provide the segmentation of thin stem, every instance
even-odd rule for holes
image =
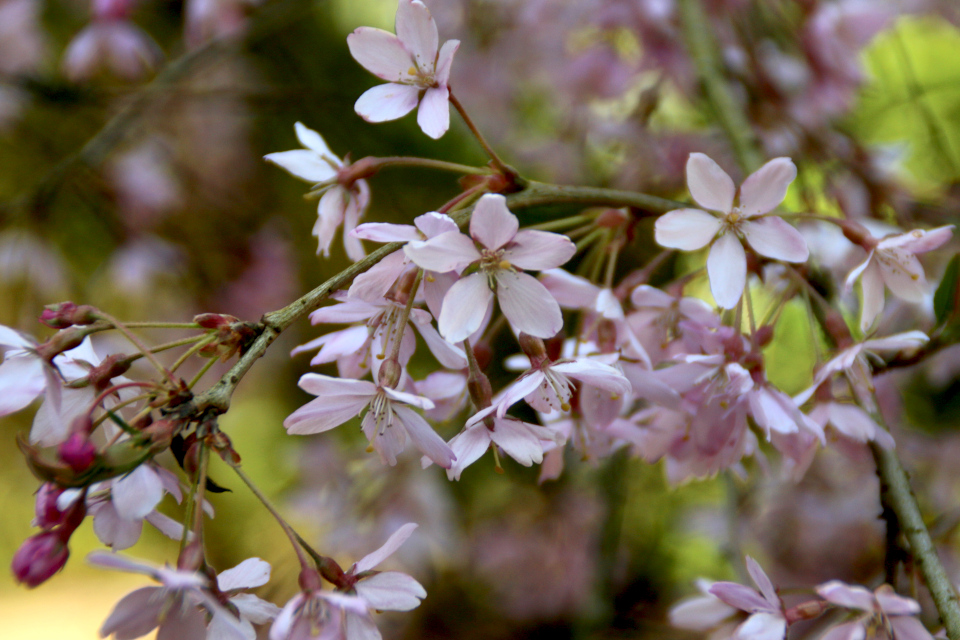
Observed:
[[[217,358],[210,358],[190,381],[187,386],[188,388],[192,389],[209,370],[215,365],[218,360]]]
[[[571,216],[530,226],[525,228],[533,230],[552,231],[561,230],[583,224],[588,224],[593,223],[598,216],[589,214],[579,215]]]
[[[205,338],[196,344],[179,356],[177,360],[170,366],[169,371],[173,373],[189,358],[216,340],[216,334],[211,334],[203,337]]]
[[[619,253],[622,243],[618,240],[617,242],[613,242],[608,256],[607,267],[605,275],[605,287],[612,290],[616,267]]]
[[[203,505],[208,473],[210,453],[210,448],[202,438],[198,440],[199,452],[199,462],[193,507],[192,528],[195,538],[198,542],[202,540],[203,520]]]
[[[154,353],[160,352],[174,348],[191,344],[205,338],[207,334],[201,334],[166,343],[165,343],[152,347],[151,351]],[[139,358],[144,356],[135,353],[131,358]],[[128,327],[130,325],[124,325]]]
[[[371,165],[377,169],[395,167],[412,167],[433,169],[471,175],[484,175],[492,173],[488,167],[477,167],[456,163],[426,158],[399,156],[391,157],[379,157],[372,160]]]
[[[458,112],[466,125],[491,159],[495,167],[505,176],[517,179],[517,172],[503,162],[486,140],[467,113],[462,105],[451,90],[449,96],[449,101]]]
[[[745,175],[760,167],[761,158],[750,123],[727,85],[716,42],[713,37],[714,28],[709,22],[701,0],[680,0],[679,5],[681,29],[705,97],[714,112],[717,121],[729,140],[739,164]]]
[[[397,360],[403,340],[403,336],[415,301],[417,291],[423,278],[424,273],[423,269],[417,269],[406,303],[401,313],[396,326],[399,328],[399,335],[392,345],[390,352],[387,356],[387,359]]]
[[[950,640],[960,640],[960,604],[953,586],[937,554],[932,540],[925,524],[907,475],[895,451],[891,449],[884,449],[871,441],[870,446],[875,460],[884,498],[895,513],[910,546],[910,554],[917,562]]]
[[[747,311],[747,315],[751,334],[751,338],[755,338],[757,328],[752,301],[751,288],[748,284],[745,288],[743,294]]]
[[[144,355],[159,372],[171,382],[175,383],[173,376],[156,358],[150,349],[139,340],[133,333],[128,330],[124,324],[107,313],[98,309],[97,314],[109,322],[129,340]]]
[[[294,549],[302,568],[307,569],[312,568],[303,551],[303,546],[308,546],[302,539],[284,519],[267,498],[252,481],[242,470],[237,464],[231,467],[255,496],[271,514],[278,523],[290,541]]]
[[[197,330],[203,328],[196,323],[170,322],[138,322],[123,322],[123,325],[129,328],[147,328],[170,329],[188,329]]]

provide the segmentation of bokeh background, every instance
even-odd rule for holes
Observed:
[[[64,51],[91,18],[87,3],[70,0],[0,0],[0,323],[40,336],[50,333],[34,321],[44,304],[68,300],[96,305],[125,320],[188,320],[198,312],[223,312],[251,320],[296,298],[348,264],[338,241],[329,260],[316,257],[315,204],[302,199],[306,186],[260,158],[267,153],[296,148],[294,121],[318,130],[339,155],[420,155],[476,165],[486,160],[459,121],[440,142],[423,136],[412,117],[374,127],[354,115],[353,101],[376,81],[349,57],[344,37],[359,25],[393,29],[394,0],[141,1],[130,18],[163,54],[151,72],[127,81],[103,70],[64,68]],[[380,621],[386,638],[689,638],[666,623],[667,607],[693,590],[694,578],[737,579],[745,552],[759,557],[781,585],[810,585],[832,577],[870,583],[882,568],[883,541],[876,485],[869,453],[824,451],[799,485],[782,479],[761,455],[741,474],[670,488],[661,468],[620,453],[600,462],[569,459],[562,479],[539,485],[536,471],[508,462],[503,476],[484,458],[454,483],[408,454],[395,468],[382,467],[354,427],[310,437],[287,437],[281,421],[309,397],[295,386],[310,357],[288,358],[289,350],[319,334],[304,321],[287,332],[245,379],[221,425],[234,441],[247,471],[321,551],[348,566],[409,520],[421,525],[395,561],[425,585],[429,595],[419,610]],[[802,169],[786,208],[931,226],[956,222],[960,176],[960,29],[951,3],[867,4],[851,23],[831,23],[817,13],[855,2],[705,1],[711,30],[766,155],[791,155]],[[441,38],[462,39],[450,85],[492,143],[523,174],[540,180],[612,186],[684,199],[683,166],[690,151],[705,151],[734,173],[733,155],[702,102],[671,0],[425,0],[440,25]],[[919,373],[899,372],[879,382],[900,443],[951,563],[956,524],[960,410],[956,355],[946,354]],[[91,639],[117,599],[145,581],[85,567],[83,556],[100,545],[86,523],[73,540],[67,570],[32,592],[0,579],[0,636],[21,639]],[[278,527],[221,464],[212,477],[234,491],[212,497],[217,512],[208,529],[212,561],[223,570],[254,554],[272,562],[274,579],[258,593],[280,605],[296,591],[297,565]],[[30,531],[36,485],[14,445],[15,434],[28,430],[32,416],[27,412],[0,420],[0,555],[6,562]],[[453,176],[398,168],[373,177],[369,220],[407,222],[458,193]],[[768,353],[769,376],[790,393],[802,389],[812,362],[803,310],[790,308]],[[174,560],[177,546],[148,527],[132,554],[161,562]],[[642,227],[620,268],[640,267],[653,254],[650,227]],[[670,262],[657,275],[661,280],[696,265]],[[895,310],[889,328],[918,321]],[[851,260],[840,253],[820,257],[826,265]],[[526,214],[530,222],[558,213],[543,209]],[[447,439],[462,426],[452,420],[440,432]],[[175,517],[179,508],[168,499],[161,509]],[[169,334],[146,332],[157,343]]]

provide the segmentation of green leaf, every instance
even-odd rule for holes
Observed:
[[[933,302],[935,314],[938,324],[944,324],[956,314],[958,303],[958,281],[960,281],[960,254],[956,254],[949,262],[934,296]]]

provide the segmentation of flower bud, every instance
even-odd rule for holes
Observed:
[[[52,483],[47,482],[42,484],[36,495],[34,526],[46,529],[51,528],[62,523],[65,517],[65,513],[58,508],[58,499],[63,492],[62,488]]]
[[[402,367],[399,363],[396,358],[388,358],[382,362],[379,368],[377,378],[378,383],[381,387],[394,389],[399,382],[402,372]]]
[[[17,582],[32,588],[38,586],[50,578],[64,567],[69,557],[69,550],[59,532],[52,530],[43,532],[27,539],[16,552],[11,563],[11,570]]]
[[[52,328],[61,329],[76,325],[88,325],[97,322],[96,309],[88,305],[79,305],[68,301],[61,303],[45,306],[44,310],[38,318],[41,323]]]
[[[522,350],[530,359],[532,368],[538,368],[548,359],[545,345],[541,339],[522,332],[519,335],[519,343]]]
[[[65,463],[75,472],[79,473],[89,468],[93,465],[97,457],[97,447],[90,441],[86,432],[82,430],[75,430],[59,447],[58,452],[60,460]]]
[[[315,591],[320,589],[322,585],[320,576],[314,569],[305,568],[301,570],[299,577],[299,585],[302,590],[307,591]]]
[[[76,327],[71,327],[59,331],[45,342],[37,346],[36,350],[38,355],[44,360],[49,363],[58,355],[80,345],[86,337],[86,333]]]
[[[209,313],[205,313],[194,316],[193,321],[205,329],[218,329],[226,327],[234,323],[239,322],[239,319],[233,316],[225,314]]]

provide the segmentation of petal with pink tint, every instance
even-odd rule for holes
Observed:
[[[552,269],[561,265],[570,260],[576,252],[576,247],[566,235],[536,230],[524,230],[517,233],[511,245],[504,253],[503,258],[519,268],[527,270],[538,270]]]
[[[640,308],[645,307],[666,309],[673,305],[677,298],[659,289],[645,284],[636,287],[631,293],[630,299],[632,304],[636,307]]]
[[[490,439],[523,466],[530,466],[534,463],[541,463],[543,455],[543,449],[539,438],[522,421],[506,418],[496,418],[495,423],[495,428],[490,434]]]
[[[416,77],[408,72],[413,62],[412,56],[398,36],[383,30],[369,27],[360,27],[347,36],[348,49],[356,61],[367,70],[383,80],[393,83],[398,82],[412,82]]]
[[[729,175],[713,160],[702,153],[691,153],[686,164],[687,185],[693,199],[701,206],[707,209],[724,213],[731,211],[736,190],[733,182]]]
[[[394,407],[394,412],[403,424],[413,444],[420,452],[442,468],[449,469],[457,457],[446,442],[442,440],[424,418],[409,408],[403,407]],[[430,408],[434,407],[432,401]]]
[[[593,306],[600,290],[598,286],[586,279],[558,268],[545,271],[540,275],[540,280],[562,308],[579,309],[589,308]]]
[[[754,590],[741,584],[730,582],[717,582],[710,587],[709,592],[727,604],[743,611],[751,612],[758,611],[766,611],[770,609],[770,604],[758,593]]]
[[[631,388],[630,383],[619,370],[615,367],[595,361],[589,358],[578,358],[574,360],[558,362],[552,366],[553,370],[559,372],[596,387],[621,396],[630,392]]]
[[[298,382],[298,386],[305,391],[314,395],[325,397],[345,395],[354,396],[366,395],[372,397],[376,392],[376,385],[368,381],[343,379],[319,374],[308,373],[303,375]]]
[[[445,86],[428,88],[420,101],[417,116],[418,125],[425,134],[434,139],[439,139],[446,133],[450,125],[449,102],[449,89]]]
[[[448,231],[459,231],[458,226],[448,215],[436,212],[428,212],[417,217],[414,220],[415,227],[428,238],[432,238]]]
[[[870,260],[862,271],[861,279],[861,314],[860,327],[862,331],[866,331],[873,325],[875,320],[883,310],[885,302],[885,290],[882,272],[876,260]]]
[[[404,253],[418,266],[429,271],[443,273],[461,269],[472,262],[480,259],[480,255],[471,239],[458,231],[448,231],[428,240],[420,242],[411,242],[404,247]]]
[[[117,513],[112,501],[91,506],[90,510],[93,517],[93,530],[99,540],[117,552],[131,547],[138,541],[142,532],[143,520],[131,520],[123,518]]]
[[[816,587],[816,592],[827,601],[842,607],[856,609],[869,612],[873,611],[875,600],[873,593],[862,587],[849,585],[837,580],[833,580]]]
[[[273,153],[265,155],[264,159],[282,168],[296,177],[312,183],[324,182],[334,177],[336,172],[329,163],[323,160],[314,151],[303,149]]]
[[[418,0],[399,0],[395,21],[396,35],[409,53],[413,55],[419,69],[425,73],[433,72],[438,52],[439,40],[437,25],[426,6]]]
[[[46,387],[46,379],[43,373],[43,365],[39,358],[29,354],[25,354],[6,358],[0,366],[0,387],[3,391],[0,395],[0,417],[20,410],[28,405],[42,393]]]
[[[553,337],[563,326],[562,314],[556,301],[540,282],[528,274],[501,270],[496,273],[497,289],[496,295],[501,309],[511,326],[518,332],[523,332],[535,337],[548,338]]]
[[[779,608],[780,604],[780,600],[773,584],[767,575],[756,561],[751,557],[747,555],[746,560],[747,570],[752,579],[757,586],[761,594],[773,608]]]
[[[519,226],[518,218],[507,208],[504,196],[497,194],[486,194],[477,202],[470,220],[470,235],[489,250],[495,250],[502,247],[516,236]]]
[[[883,250],[878,247],[875,253],[876,262],[879,267],[884,281],[892,293],[909,302],[916,303],[922,302],[927,291],[927,285],[922,266],[916,256],[901,249],[888,248]]]
[[[497,406],[497,416],[503,418],[510,406],[534,392],[545,381],[545,376],[541,370],[533,370],[522,375],[505,389],[495,398],[493,403]]]
[[[371,608],[380,611],[409,611],[418,607],[427,594],[422,585],[409,575],[399,572],[387,571],[359,581],[354,585],[358,595],[368,602]]]
[[[346,190],[339,186],[335,186],[324,193],[318,204],[318,218],[312,230],[312,235],[318,238],[318,246],[317,253],[328,257],[333,238],[343,220],[349,194]]]
[[[394,242],[421,241],[422,237],[415,227],[411,225],[386,223],[365,223],[356,227],[352,234],[356,237],[381,243]]]
[[[921,612],[921,608],[917,601],[897,594],[889,584],[884,584],[875,590],[874,594],[878,604],[883,612],[891,616],[908,616],[917,615]]]
[[[441,46],[438,56],[434,76],[435,80],[439,85],[444,86],[448,85],[453,58],[460,45],[460,40],[448,40]]]
[[[787,189],[797,175],[797,168],[790,158],[781,157],[769,161],[745,180],[740,188],[739,206],[744,216],[753,216],[769,212],[776,208],[784,199]]]
[[[734,233],[729,232],[724,234],[712,244],[707,261],[707,267],[710,283],[711,291],[717,304],[724,309],[731,309],[735,307],[740,299],[746,282],[746,256],[740,241]]]
[[[381,547],[367,555],[355,564],[352,573],[354,575],[370,570],[379,565],[384,560],[398,550],[406,541],[418,526],[416,523],[407,523],[398,528],[387,540]]]
[[[420,89],[416,86],[404,84],[390,83],[376,86],[363,93],[355,104],[355,112],[368,122],[375,123],[384,122],[398,119],[408,114],[416,107],[419,100]]]
[[[890,238],[886,238],[880,241],[878,248],[882,249],[891,248],[898,248],[914,254],[927,252],[938,248],[947,242],[952,236],[954,225],[947,225],[927,231],[918,229]]]
[[[245,560],[236,566],[220,573],[217,577],[218,588],[222,591],[258,587],[267,583],[270,577],[271,567],[269,563],[259,558],[253,557]]]
[[[722,228],[722,222],[717,217],[698,209],[679,209],[667,213],[659,217],[655,224],[655,240],[660,246],[688,251],[698,250],[708,245]]]
[[[157,587],[144,587],[128,594],[119,601],[99,630],[100,636],[105,638],[113,634],[123,638],[137,638],[145,635],[158,626],[160,622],[161,608],[165,601],[161,593],[163,588]]]
[[[783,640],[786,636],[786,621],[782,615],[762,612],[752,615],[735,630],[731,640]]]
[[[456,282],[447,293],[444,299],[438,323],[440,334],[450,342],[457,343],[467,338],[479,328],[488,309],[492,304],[494,293],[490,290],[485,274],[477,272]]]
[[[865,640],[866,636],[866,631],[862,620],[849,622],[838,625],[831,628],[821,637],[821,640]]]
[[[792,226],[778,217],[772,216],[745,221],[741,228],[746,240],[755,251],[761,255],[773,259],[796,263],[805,262],[809,256],[809,251],[803,236]]]
[[[679,628],[702,632],[709,631],[734,614],[735,609],[712,596],[705,597],[694,597],[683,601],[672,607],[668,613],[670,624]]]
[[[357,395],[322,396],[311,401],[301,407],[285,419],[284,426],[290,434],[301,435],[319,433],[336,427],[359,414],[362,409],[370,402],[371,396],[367,394]]]
[[[120,516],[129,520],[142,519],[158,505],[164,495],[164,491],[159,477],[148,464],[142,464],[134,470],[114,483],[111,491],[112,495],[112,500]]]
[[[401,251],[396,251],[385,257],[365,272],[356,277],[348,290],[349,296],[371,302],[381,301],[407,266],[407,256]]]
[[[490,432],[483,423],[478,423],[471,426],[453,438],[449,444],[456,457],[456,461],[447,472],[448,479],[459,480],[464,469],[482,456],[490,446],[491,441]]]
[[[895,616],[888,619],[893,630],[896,640],[933,640],[933,637],[923,624],[917,619],[913,617],[903,616]]]
[[[307,127],[300,122],[295,122],[295,131],[299,142],[306,148],[314,152],[319,156],[326,156],[333,160],[338,159],[330,150],[325,141],[319,133]]]

